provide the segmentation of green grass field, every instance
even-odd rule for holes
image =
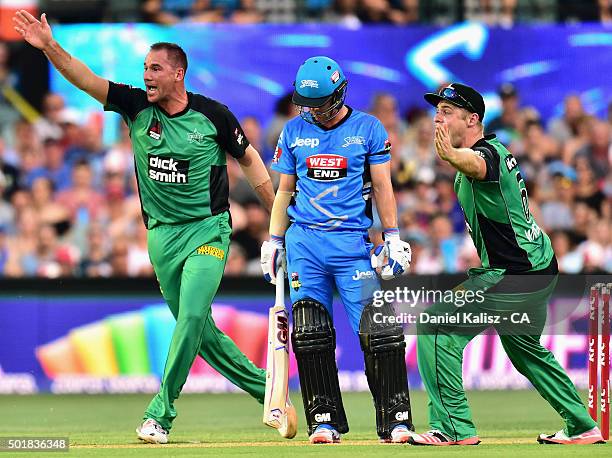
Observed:
[[[70,456],[100,457],[165,456],[289,456],[295,458],[306,456],[397,456],[404,453],[410,456],[540,456],[612,456],[611,444],[584,446],[546,446],[537,444],[535,439],[539,432],[554,432],[563,425],[555,412],[533,391],[490,391],[468,393],[482,443],[476,447],[457,447],[431,448],[382,444],[377,443],[371,399],[367,393],[347,393],[344,399],[351,430],[339,445],[308,445],[299,394],[294,392],[293,399],[300,413],[300,429],[297,437],[289,442],[279,437],[276,431],[261,425],[261,407],[247,395],[238,394],[208,395],[183,395],[176,404],[179,414],[170,436],[171,443],[164,446],[147,445],[137,441],[134,430],[151,396],[137,395],[0,396],[0,437],[15,436],[67,436],[70,440]],[[422,392],[413,392],[412,399],[414,420],[418,431],[426,430],[426,395]],[[37,453],[30,456],[62,456],[62,453]]]

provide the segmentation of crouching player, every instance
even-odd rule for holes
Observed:
[[[372,223],[372,191],[384,229],[384,249],[388,262],[382,269],[383,280],[403,274],[409,266],[411,257],[409,245],[399,239],[395,201],[390,178],[390,146],[387,134],[381,123],[372,116],[352,109],[344,104],[347,81],[339,65],[330,58],[320,56],[308,59],[299,67],[294,84],[293,102],[300,108],[300,115],[287,123],[280,137],[271,168],[280,173],[280,184],[273,208],[270,226],[270,240],[263,243],[261,263],[266,279],[275,284],[277,267],[284,260],[286,251],[293,319],[292,345],[297,361],[302,395],[311,443],[332,443],[340,441],[340,434],[349,430],[340,392],[335,355],[335,332],[332,313],[333,288],[337,288],[353,330],[358,333],[364,354],[366,375],[376,410],[377,433],[383,442],[407,443],[412,425],[405,359],[405,343],[401,326],[377,324],[372,318],[375,312],[389,314],[394,312],[372,307],[373,292],[380,287],[377,276],[370,263],[371,244],[367,232]]]

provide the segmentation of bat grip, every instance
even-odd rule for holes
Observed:
[[[276,282],[276,292],[275,305],[284,305],[285,285],[285,273],[283,267],[279,267],[276,277],[277,281]]]

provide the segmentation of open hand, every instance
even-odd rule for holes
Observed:
[[[450,154],[453,149],[450,138],[448,127],[447,123],[435,123],[435,132],[434,145],[437,153],[441,159],[446,160],[449,158]]]
[[[23,38],[26,41],[33,46],[41,50],[45,49],[53,39],[51,29],[47,21],[45,12],[41,16],[41,20],[36,19],[32,14],[24,10],[17,11],[17,12],[13,18],[14,28]]]

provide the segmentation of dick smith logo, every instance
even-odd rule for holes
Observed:
[[[346,177],[347,175],[347,158],[339,155],[329,154],[317,154],[306,158],[307,170],[307,176],[313,179],[321,181],[331,181]]]
[[[148,172],[149,178],[155,181],[169,183],[188,184],[189,160],[177,160],[171,157],[159,156],[148,154]]]

